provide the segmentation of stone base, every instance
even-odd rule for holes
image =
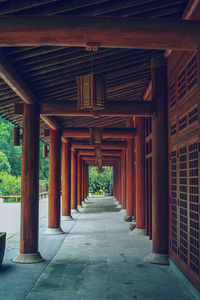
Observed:
[[[62,216],[61,219],[63,221],[73,221],[74,219],[73,220],[72,216]]]
[[[64,231],[60,228],[47,228],[45,232],[44,233],[44,234],[51,235],[65,234],[65,232],[62,232]]]
[[[35,253],[27,254],[23,254],[19,253],[13,260],[13,262],[18,263],[27,264],[43,262],[46,259],[43,259],[43,258],[39,252]]]
[[[116,199],[114,202],[115,205],[119,205],[119,203]]]
[[[164,254],[158,254],[154,252],[151,253],[146,257],[143,259],[146,263],[147,262],[154,264],[167,265],[169,265],[168,255]]]
[[[134,231],[136,227],[136,223],[133,223],[129,225],[129,228],[132,233]]]
[[[146,235],[146,230],[144,229],[135,228],[133,231],[133,234],[138,235]]]
[[[125,214],[126,213],[126,209],[122,209],[118,212],[120,213],[124,213]]]
[[[124,216],[123,219],[125,222],[131,222],[132,220],[132,216]]]
[[[83,206],[82,205],[78,205],[78,211],[82,210],[83,208]]]
[[[120,208],[121,210],[122,207],[120,203],[119,206],[118,204],[116,208]]]
[[[78,209],[71,209],[71,213],[79,213]]]

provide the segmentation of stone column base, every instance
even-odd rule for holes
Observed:
[[[160,254],[153,252],[151,253],[143,259],[146,263],[147,262],[154,264],[167,265],[169,265],[168,255],[164,254]]]
[[[116,208],[120,208],[121,209],[122,208],[121,204],[120,204],[116,206]]]
[[[58,228],[47,228],[45,232],[44,233],[44,234],[51,235],[65,234],[65,232],[63,232],[63,231],[60,227]]]
[[[71,209],[71,213],[79,213],[78,209]]]
[[[132,222],[132,216],[124,216],[123,219],[125,222]]]
[[[133,234],[138,235],[146,235],[146,230],[144,229],[136,228],[133,230]]]
[[[72,216],[62,216],[61,219],[63,221],[73,221],[74,219],[73,220]]]
[[[18,263],[26,264],[37,263],[45,261],[45,260],[41,255],[39,252],[35,252],[37,253],[25,254],[19,253],[13,260],[13,262]]]

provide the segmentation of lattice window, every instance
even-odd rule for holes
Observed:
[[[170,135],[172,136],[176,134],[176,123],[174,124],[170,127]]]
[[[177,151],[172,151],[171,154],[171,245],[172,251],[176,253],[177,254],[178,245],[177,244],[178,237],[177,236]]]
[[[171,86],[169,90],[169,98],[170,108],[173,109],[171,108],[175,107],[176,103],[176,82],[174,82]]]
[[[199,199],[199,195],[198,190],[199,192],[198,180],[199,172],[198,167],[199,169],[198,162],[198,142],[196,142],[189,145],[189,194],[190,216],[189,220],[190,224],[190,267],[195,273],[199,275],[200,273],[200,222]]]
[[[188,207],[187,202],[187,147],[183,147],[179,149],[179,183],[180,195],[179,193],[180,200],[180,204],[179,202],[180,208],[180,213],[179,218],[180,224],[180,235],[179,254],[181,259],[187,264],[188,246],[188,232],[187,228],[188,222],[187,217],[188,219],[187,211]]]
[[[178,124],[179,122],[179,131],[180,131],[186,128],[187,126],[187,119],[185,115],[183,118],[182,116],[181,120],[180,118]]]
[[[187,86],[188,90],[190,90],[195,86],[196,86],[198,82],[197,75],[197,55],[194,55],[190,61],[187,66]]]
[[[198,121],[198,109],[196,106],[196,108],[192,110],[189,114],[189,125],[193,124],[194,122]]]
[[[178,76],[177,80],[178,82],[178,99],[180,102],[185,95],[186,93],[186,70],[184,69]]]

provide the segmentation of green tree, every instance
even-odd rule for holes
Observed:
[[[96,194],[101,194],[109,191],[110,182],[111,172],[111,168],[109,167],[103,167],[103,171],[101,172],[99,172],[97,167],[89,167],[89,190],[93,191]]]
[[[4,153],[6,156],[11,168],[11,171],[10,169],[11,174],[17,176],[21,174],[21,146],[14,146],[13,143],[13,129],[14,125],[8,121],[0,117],[0,151]]]
[[[0,171],[7,171],[5,172],[10,173],[11,169],[10,164],[6,156],[3,152],[0,151]]]

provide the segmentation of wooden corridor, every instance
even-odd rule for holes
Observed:
[[[111,166],[113,170],[113,194],[125,212],[124,221],[136,220],[136,234],[147,236],[153,241],[147,260],[151,263],[168,265],[172,261],[183,273],[186,278],[199,290],[200,282],[200,129],[200,0],[194,0],[122,0],[49,0],[31,0],[27,1],[9,0],[0,0],[0,113],[15,125],[14,134],[14,142],[16,146],[22,143],[21,206],[21,223],[19,253],[13,258],[14,262],[23,264],[42,263],[47,258],[41,255],[39,245],[39,205],[38,201],[39,183],[39,140],[44,142],[43,152],[45,157],[49,156],[49,185],[48,222],[47,235],[64,235],[61,220],[72,221],[72,213],[77,212],[89,195],[88,168],[96,165],[101,173],[103,166]]]

